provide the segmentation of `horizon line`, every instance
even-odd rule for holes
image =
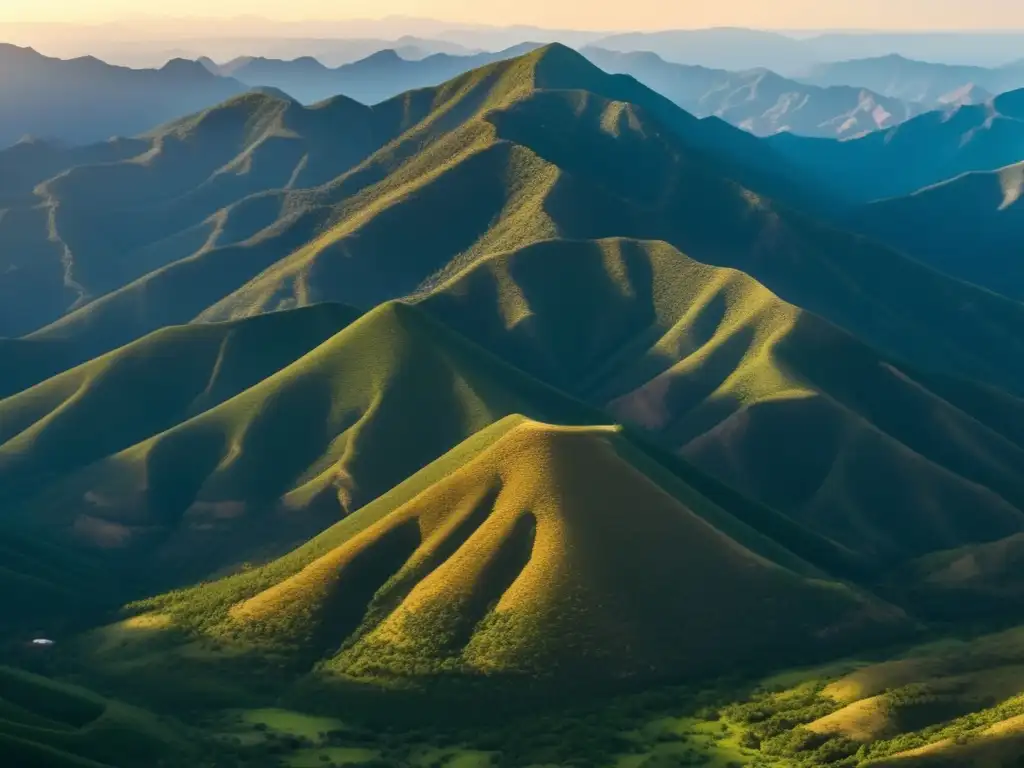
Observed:
[[[335,17],[314,16],[300,19],[291,19],[255,14],[207,15],[131,14],[123,16],[94,20],[0,19],[0,26],[10,25],[64,27],[87,27],[96,28],[126,24],[151,24],[163,22],[254,21],[285,25],[321,24],[362,24],[385,23],[391,21],[426,22],[450,26],[452,30],[439,30],[443,33],[461,28],[502,30],[531,29],[546,32],[561,32],[581,34],[645,34],[671,32],[693,32],[723,30],[742,30],[780,34],[821,35],[826,34],[955,35],[976,34],[1010,36],[1024,33],[1024,28],[958,27],[913,28],[897,27],[772,27],[729,24],[693,27],[674,26],[664,27],[636,27],[578,28],[543,26],[538,24],[520,23],[506,25],[423,16],[392,14],[376,17],[363,16]],[[401,36],[421,36],[406,32]]]

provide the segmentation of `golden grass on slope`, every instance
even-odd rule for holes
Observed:
[[[686,504],[629,461],[629,448],[615,428],[568,428],[523,421],[506,423],[487,447],[387,511],[378,502],[342,524],[353,533],[285,578],[267,583],[274,570],[233,579],[246,592],[245,581],[265,587],[230,606],[219,624],[205,624],[207,631],[237,647],[324,658],[323,674],[376,680],[416,677],[443,672],[521,674],[568,679],[575,675],[601,680],[670,675],[701,675],[740,664],[761,665],[778,656],[833,645],[839,627],[848,636],[898,629],[902,616],[837,584],[806,577],[761,556],[757,536],[738,525],[734,539],[711,523],[720,512],[698,497]],[[171,599],[185,610],[216,597],[217,586]]]
[[[917,649],[903,658],[866,666],[830,684],[823,690],[823,694],[841,702],[850,703],[910,684],[945,677],[950,678],[977,672],[984,681],[988,674],[985,670],[1001,667],[1011,668],[1019,674],[1020,666],[1024,661],[1024,629],[1016,628],[1007,631],[969,640],[952,640]],[[1000,675],[1011,681],[1019,678],[1007,677],[1005,672],[992,673],[994,683],[999,684]]]
[[[889,716],[888,702],[881,695],[857,701],[831,714],[810,723],[807,728],[813,732],[828,735],[840,735],[862,743],[869,743],[881,738],[895,735]]]
[[[297,361],[223,403],[67,476],[31,500],[33,518],[81,544],[130,554],[151,543],[160,578],[203,578],[223,574],[249,560],[263,561],[279,555],[386,492],[477,431],[516,411],[571,424],[598,420],[597,413],[504,364],[410,306],[391,304],[378,308]]]
[[[994,725],[961,739],[945,739],[917,748],[898,753],[889,757],[868,761],[864,765],[873,768],[1015,768],[1024,754],[1024,718],[1016,717]]]

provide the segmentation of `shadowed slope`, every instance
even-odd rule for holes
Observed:
[[[1018,301],[1024,299],[1024,266],[1020,260],[1021,238],[1024,233],[1024,206],[1019,203],[1024,187],[1024,162],[997,170],[967,173],[945,182],[919,190],[910,195],[878,201],[854,211],[845,219],[850,227],[891,245],[944,273],[975,284]]]
[[[357,312],[337,305],[323,305],[236,322],[166,329],[52,378],[0,403],[0,499],[17,498],[47,481],[129,447],[209,409],[256,384],[290,364],[355,319]],[[46,342],[19,342],[31,352]]]
[[[768,142],[782,154],[852,200],[866,202],[909,194],[918,189],[944,181],[967,172],[997,169],[1024,160],[1024,89],[1005,93],[986,103],[926,113],[895,127],[857,139],[843,142],[800,137],[784,134],[771,138]]]
[[[155,410],[156,420],[176,412],[179,424],[144,441],[156,424],[132,419],[105,437],[105,444],[82,443],[78,454],[70,455],[58,428],[80,419],[98,419],[108,408],[85,407],[92,390],[50,412],[40,400],[32,427],[5,444],[2,449],[13,472],[21,461],[45,467],[73,458],[80,463],[87,456],[97,463],[56,483],[22,505],[21,521],[59,531],[80,545],[133,555],[151,551],[162,564],[153,575],[170,577],[184,569],[206,574],[266,547],[279,552],[371,500],[476,431],[514,410],[576,422],[597,418],[589,410],[504,365],[414,309],[399,305],[386,305],[370,313],[305,356],[224,403],[187,420],[194,396],[202,394],[203,382],[194,394],[186,387],[167,391],[177,397],[187,393],[176,410]],[[222,376],[238,376],[238,364],[224,364]],[[172,329],[165,334],[191,334],[206,328]],[[157,375],[162,366],[144,366],[140,374]],[[49,382],[18,397],[48,391]],[[252,517],[262,520],[261,525],[240,527]],[[31,409],[17,409],[17,418],[27,418]]]
[[[77,361],[72,346],[61,342],[39,342],[0,338],[0,400],[28,388],[73,366]]]
[[[7,667],[0,667],[0,751],[9,765],[25,768],[147,768],[157,762],[170,759],[185,761],[195,759],[194,748],[184,740],[184,730],[168,719],[99,696],[87,690]]]

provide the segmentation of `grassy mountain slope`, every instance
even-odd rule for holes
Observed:
[[[597,242],[552,241],[487,258],[419,298],[418,309],[395,303],[374,311],[289,366],[287,362],[332,332],[332,324],[314,323],[311,340],[270,362],[262,338],[291,338],[283,323],[334,311],[326,306],[241,321],[240,327],[264,329],[236,355],[222,352],[230,324],[167,330],[0,403],[12,428],[0,452],[7,483],[19,499],[16,518],[62,532],[64,540],[129,559],[147,552],[170,582],[276,552],[363,506],[477,431],[512,412],[560,423],[598,423],[602,416],[540,383],[551,385],[638,428],[689,460],[684,476],[700,493],[827,572],[880,577],[882,568],[935,551],[998,540],[1024,530],[1024,406],[1013,397],[967,382],[923,374],[880,356],[831,325],[783,301],[742,273],[697,263],[666,243],[613,240]],[[195,369],[155,388],[165,354],[187,348]],[[742,497],[707,484],[695,467],[789,517],[743,508]],[[46,479],[47,492],[31,494],[25,478]],[[209,396],[211,380],[231,382]],[[569,296],[559,286],[571,279],[576,288]],[[107,420],[100,440],[95,419]],[[106,405],[117,392],[120,409]]]
[[[867,202],[910,194],[916,190],[942,182],[967,172],[993,170],[1019,162],[1024,158],[1024,91],[1018,90],[1002,94],[989,102],[923,114],[893,128],[846,142],[781,135],[771,138],[770,142],[779,152],[854,200]]]
[[[850,227],[889,244],[949,275],[975,284],[1018,301],[1024,298],[1024,273],[1018,257],[1020,236],[1024,229],[1024,207],[1019,204],[1024,178],[1024,162],[992,171],[975,171],[917,191],[910,195],[877,201],[854,211],[846,218]]]
[[[250,247],[216,249],[152,275],[90,305],[37,335],[41,338],[84,335],[93,343],[170,321],[229,318],[314,301],[339,301],[364,308],[430,285],[487,255],[553,238],[578,239],[629,237],[665,240],[700,261],[742,269],[788,301],[823,316],[877,346],[924,367],[963,373],[1013,389],[1021,380],[1019,357],[1006,351],[1019,348],[1024,315],[1021,307],[943,276],[872,242],[823,226],[770,199],[776,192],[786,198],[787,182],[743,158],[721,161],[722,152],[758,140],[720,122],[699,121],[629,78],[608,76],[568,49],[553,47],[470,73],[437,90],[412,93],[402,109],[409,127],[399,138],[318,192],[308,215],[331,223],[301,246],[283,254],[272,239]],[[189,302],[170,300],[209,272],[219,280],[189,291]],[[225,289],[228,280],[240,285],[204,311],[197,306]],[[456,196],[468,202],[456,210],[448,202]]]
[[[905,600],[912,600],[923,614],[947,620],[978,619],[998,619],[1008,613],[1018,611],[1024,602],[1024,583],[1020,576],[1024,555],[1024,536],[1019,534],[992,542],[965,546],[924,556],[904,565],[888,576],[887,581],[894,593],[901,593]]]
[[[588,47],[582,51],[590,60],[607,71],[628,74],[667,97],[682,108],[699,117],[716,116],[757,135],[768,136],[785,131],[800,135],[848,139],[901,123],[921,110],[912,104],[847,85],[819,87],[784,78],[764,68],[737,72],[673,64],[651,53],[621,53]]]
[[[484,118],[489,112],[506,109],[536,93],[579,88],[641,105],[666,123],[663,129],[684,138],[692,149],[718,158],[726,172],[784,197],[812,195],[779,167],[779,161],[754,138],[724,124],[697,120],[629,78],[608,76],[568,49],[551,47],[525,57],[479,69],[441,87],[412,92],[370,110],[375,137],[397,137],[378,152],[322,188],[246,198],[206,222],[151,246],[165,266],[59,322],[46,334],[102,336],[92,350],[123,343],[169,322],[184,322],[265,271],[259,282],[240,291],[278,307],[296,302],[294,293],[313,294],[317,281],[305,278],[294,290],[295,274],[328,244],[339,254],[352,247],[358,251],[341,263],[364,274],[357,285],[341,274],[351,294],[348,303],[364,306],[411,291],[424,277],[446,265],[473,243],[504,205],[514,173],[521,173],[522,191],[547,183],[533,172],[537,163],[509,143],[495,140],[494,127]],[[391,216],[436,216],[430,209],[467,184],[479,185],[485,176],[487,185],[449,238],[440,227],[435,237],[417,237],[418,269],[389,270],[392,285],[359,255],[369,249],[390,258],[415,252],[400,237],[409,227],[397,230],[387,224]],[[167,297],[170,285],[193,286],[191,292],[175,288],[176,302]],[[164,215],[159,221],[165,230],[169,221]]]
[[[492,256],[422,299],[420,306],[521,369],[650,432],[712,474],[850,548],[876,556],[903,557],[968,540],[989,541],[1021,530],[1024,488],[1019,479],[1024,460],[1019,401],[974,385],[924,375],[882,356],[817,317],[784,302],[745,274],[696,262],[665,243],[611,240],[596,242],[545,242],[516,252]]]
[[[203,347],[196,343],[197,373],[166,388],[167,407],[147,409],[145,419],[131,412],[99,441],[72,438],[92,434],[108,409],[88,403],[90,398],[125,397],[124,387],[89,386],[77,398],[31,403],[11,411],[28,426],[2,446],[13,481],[28,475],[27,465],[39,471],[94,463],[55,482],[19,505],[21,524],[61,532],[64,540],[130,558],[147,553],[160,565],[153,575],[175,577],[183,572],[203,574],[300,541],[376,497],[477,430],[514,411],[583,424],[598,417],[588,409],[504,365],[412,308],[387,304],[365,316],[290,365],[242,391],[255,377],[240,381],[223,395],[242,393],[201,414],[205,391],[211,371],[201,365]],[[218,359],[217,326],[173,329],[113,355],[109,361],[124,383],[134,385],[140,405],[153,396],[147,376],[162,375],[162,365],[130,367],[160,343],[161,336],[215,334],[207,354]],[[257,344],[236,362],[223,361],[224,376],[235,379],[238,366],[266,365]],[[49,382],[12,399],[23,402],[37,391],[50,395]]]
[[[201,658],[182,647],[180,658],[248,664],[260,656],[279,659],[293,675],[312,672],[303,689],[361,684],[427,684],[438,678],[486,675],[585,684],[702,674],[740,664],[758,666],[769,658],[836,644],[865,631],[879,636],[903,629],[903,615],[821,575],[704,498],[652,460],[613,427],[558,427],[512,416],[485,430],[297,551],[261,569],[142,603],[135,608],[158,633],[189,631],[220,644],[220,650]],[[150,632],[140,636],[144,648],[160,641]]]
[[[952,279],[868,240],[821,225],[794,209],[801,186],[758,140],[719,121],[694,118],[630,78],[609,75],[556,45],[369,108],[341,100],[308,110],[277,94],[251,94],[159,130],[152,160],[79,165],[42,183],[39,193],[132,215],[141,223],[121,244],[186,242],[180,222],[218,223],[210,247],[162,252],[159,268],[110,291],[36,334],[0,345],[0,354],[27,361],[16,377],[0,375],[0,501],[3,505],[0,583],[22,630],[94,591],[105,599],[79,608],[98,622],[111,604],[173,590],[75,646],[65,661],[114,689],[195,700],[198,691],[252,703],[284,694],[306,707],[356,691],[476,680],[493,697],[495,682],[586,680],[609,684],[749,669],[864,648],[923,619],[965,619],[941,606],[964,593],[982,595],[996,613],[1017,605],[1015,545],[1024,530],[1023,306]],[[84,281],[108,280],[96,233],[65,217],[60,236],[97,255],[60,261]],[[36,384],[65,354],[88,356],[170,323],[196,321],[152,334]],[[313,171],[314,147],[333,143],[327,125],[365,137]],[[278,165],[268,145],[298,150]],[[289,180],[306,173],[324,173],[324,183]],[[202,147],[208,165],[180,159]]]
[[[286,208],[282,190],[318,185],[344,171],[384,143],[368,109],[342,98],[307,108],[280,94],[254,92],[242,95],[203,112],[169,124],[140,139],[72,150],[55,150],[40,157],[0,157],[22,167],[22,175],[37,184],[31,197],[0,212],[0,236],[7,273],[0,290],[4,308],[0,333],[16,337],[51,322],[73,308],[177,260],[189,258],[213,248],[249,240],[280,218],[302,218]],[[0,182],[11,195],[24,193],[27,185],[15,177]]]
[[[883,661],[852,659],[822,667],[794,671],[765,679],[749,700],[724,707],[719,715],[741,744],[757,747],[756,763],[813,767],[835,766],[864,768],[912,766],[942,766],[946,768],[1015,766],[1020,756],[1024,646],[1021,627],[999,633],[953,637],[885,654]]]
[[[281,370],[342,329],[358,315],[353,310],[335,305],[322,305],[229,323],[167,329],[72,369],[0,402],[0,477],[4,477],[0,498],[13,498],[66,473],[127,448],[215,406]],[[22,342],[22,346],[39,346],[40,342]]]

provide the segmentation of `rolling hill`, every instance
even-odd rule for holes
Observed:
[[[166,330],[3,401],[5,433],[0,463],[12,518],[33,530],[124,559],[143,557],[163,563],[153,576],[158,582],[179,579],[182,573],[208,575],[231,563],[240,563],[269,547],[280,552],[376,497],[465,438],[512,411],[584,423],[599,418],[588,409],[501,363],[413,308],[387,304],[327,338],[350,315],[331,305],[254,319],[242,326],[218,325]],[[164,373],[159,360],[184,354],[190,364],[157,388],[153,378]],[[267,356],[265,341],[281,336],[279,354]],[[108,420],[102,441],[94,438],[95,419]],[[104,415],[116,398],[119,415]]]
[[[32,49],[3,44],[0,48],[0,65],[5,73],[0,89],[0,148],[5,148],[28,135],[78,144],[102,141],[112,136],[133,136],[183,114],[206,108],[244,90],[245,86],[234,80],[215,76],[197,63],[178,59],[169,62],[158,70],[137,70],[112,66],[90,56],[67,61],[43,56]]]
[[[110,700],[82,688],[59,683],[12,668],[0,666],[0,747],[6,759],[19,766],[44,766],[48,768],[113,768],[117,766],[152,766],[156,760],[196,760],[196,749],[185,740],[185,728],[160,719],[151,713]]]
[[[595,48],[586,48],[581,51],[587,58],[608,72],[629,74],[697,117],[716,116],[757,135],[767,136],[786,131],[799,135],[847,139],[896,125],[919,113],[921,108],[910,103],[847,85],[820,87],[784,78],[764,68],[736,72],[673,64],[651,53],[621,53]]]

